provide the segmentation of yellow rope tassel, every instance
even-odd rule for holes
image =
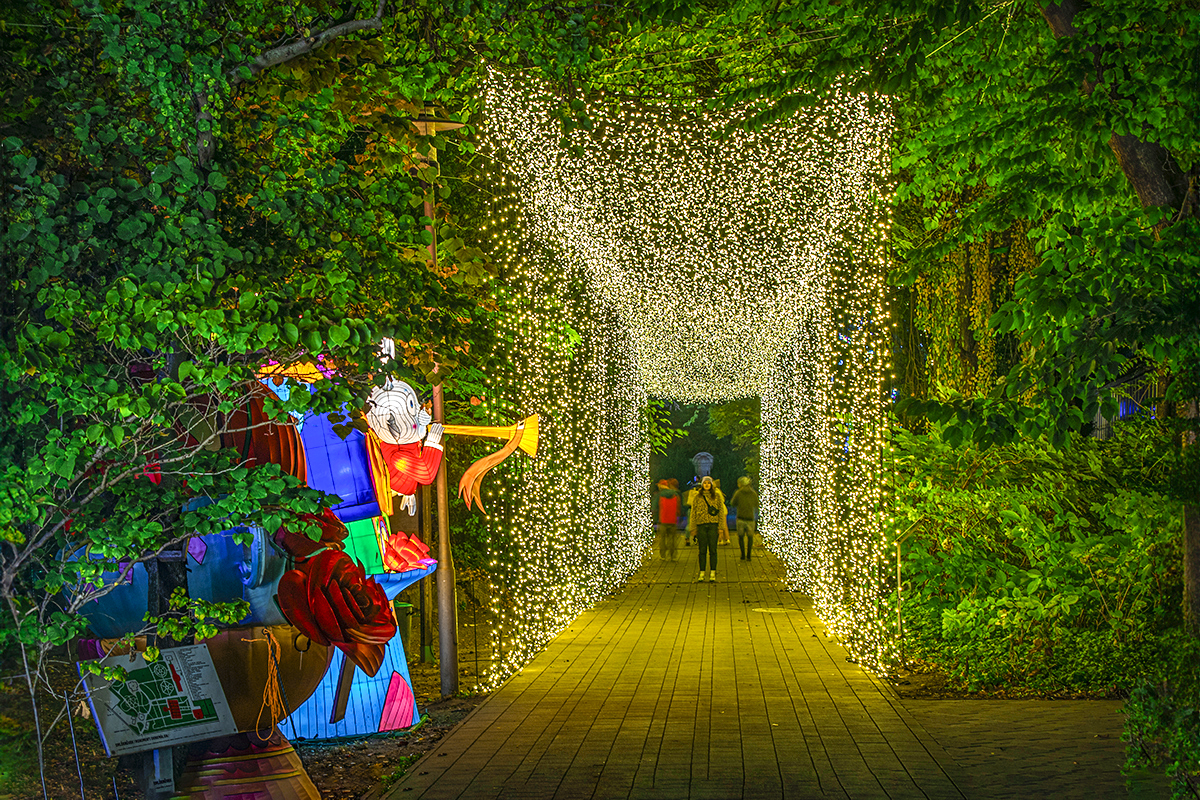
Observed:
[[[283,701],[279,675],[279,666],[281,654],[280,644],[268,628],[263,628],[265,639],[243,639],[244,642],[266,641],[268,652],[268,673],[264,691],[263,703],[256,719],[256,735],[262,743],[269,740],[270,733],[264,738],[261,733],[264,729],[261,722],[264,712],[269,712],[270,726],[264,730],[274,731],[276,725],[289,713]]]

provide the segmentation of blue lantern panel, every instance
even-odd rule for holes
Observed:
[[[97,638],[119,638],[127,633],[141,629],[148,610],[149,577],[145,564],[139,563],[133,566],[125,580],[102,597],[83,606],[80,612],[88,618],[89,627]],[[112,584],[118,580],[121,570],[103,573],[105,585]]]
[[[280,578],[287,569],[287,559],[277,552],[266,540],[261,528],[233,528],[217,534],[193,537],[187,546],[188,586],[189,595],[215,602],[248,601],[251,612],[238,624],[247,625],[278,625],[286,622],[274,599]],[[252,538],[246,545],[234,541],[234,533],[252,532]]]
[[[353,428],[344,440],[334,430],[326,415],[309,412],[304,418],[301,428],[301,435],[305,449],[307,468],[307,482],[310,487],[340,497],[341,501],[330,509],[344,524],[381,515],[371,480],[371,469],[364,434]]]
[[[407,728],[420,719],[401,637],[397,634],[386,647],[383,662],[378,672],[372,677],[353,667],[344,714],[338,721],[332,721],[337,702],[339,683],[347,678],[344,674],[345,655],[334,647],[330,666],[320,684],[311,697],[278,726],[288,737],[319,738],[332,738]],[[435,571],[435,565],[427,569],[372,576],[383,586],[389,600],[393,600],[405,588]]]

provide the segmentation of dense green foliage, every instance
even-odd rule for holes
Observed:
[[[29,0],[0,9],[0,277],[0,599],[0,644],[34,684],[45,684],[42,657],[86,629],[86,602],[112,589],[116,563],[153,562],[192,536],[253,523],[272,529],[318,507],[323,499],[273,464],[247,469],[239,446],[249,433],[234,413],[248,407],[262,365],[319,361],[330,373],[313,396],[299,391],[265,409],[276,420],[311,407],[328,413],[356,407],[382,377],[379,338],[395,337],[398,362],[388,367],[419,386],[443,382],[453,411],[471,412],[484,387],[499,308],[491,292],[496,269],[479,245],[478,203],[456,204],[451,190],[469,183],[471,126],[449,135],[421,130],[413,121],[423,113],[466,121],[475,101],[470,91],[492,63],[564,79],[592,57],[592,44],[610,34],[589,13],[553,4],[315,2],[104,0]],[[206,633],[239,613],[163,593],[146,631],[176,640]],[[453,178],[438,186],[436,155],[452,155]],[[183,578],[164,567],[162,591]],[[426,250],[435,233],[440,243],[435,264]]]
[[[1200,704],[1196,674],[1200,644],[1182,630],[1181,503],[1169,492],[1184,448],[1162,434],[1163,424],[1139,418],[1119,424],[1111,440],[1082,439],[1066,450],[1030,440],[983,449],[950,446],[936,431],[926,436],[897,432],[896,488],[897,532],[900,536],[904,658],[938,665],[956,689],[1016,695],[1091,695],[1130,697],[1126,710],[1131,766],[1166,765],[1181,798],[1196,781],[1200,740],[1195,710]]]
[[[759,481],[761,421],[761,400],[756,396],[733,401],[709,408],[708,415],[708,426],[713,435],[719,438],[729,437],[732,446],[737,454],[742,457],[746,473],[757,487]]]
[[[897,122],[895,145],[897,224],[891,243],[897,282],[906,286],[921,279],[949,286],[924,313],[926,346],[940,344],[936,351],[909,354],[924,369],[908,385],[906,417],[927,416],[944,425],[949,441],[1004,442],[1045,433],[1062,445],[1100,413],[1112,419],[1120,398],[1155,377],[1153,394],[1178,407],[1200,395],[1200,245],[1200,155],[1194,110],[1200,105],[1200,10],[1195,1],[1042,5],[1031,3],[877,3],[867,7],[821,0],[751,1],[710,9],[677,26],[645,31],[615,47],[613,59],[597,63],[589,77],[598,86],[625,92],[636,86],[711,105],[743,108],[747,125],[760,125],[826,99],[831,90],[886,93]],[[989,257],[999,263],[976,281],[966,271]]]
[[[903,544],[903,609],[914,652],[941,663],[959,684],[971,689],[1025,687],[1041,691],[1128,692],[1139,680],[1154,677],[1160,636],[1181,626],[1180,504],[1158,492],[1172,456],[1154,425],[1124,425],[1110,441],[1090,440],[1063,452],[1039,442],[1025,442],[983,450],[950,447],[940,436],[899,435],[896,482],[899,525],[914,526]]]
[[[757,482],[757,473],[747,473],[747,465],[757,462],[757,442],[750,436],[744,435],[739,438],[734,430],[724,430],[721,423],[714,423],[715,417],[728,421],[742,417],[751,406],[757,408],[757,398],[718,405],[689,405],[665,403],[657,405],[663,414],[663,425],[674,432],[663,448],[651,453],[650,474],[653,481],[668,478],[677,478],[681,487],[686,487],[696,474],[691,458],[699,452],[709,452],[714,458],[711,476],[720,481],[720,485],[727,497],[736,489],[738,477],[749,474]]]
[[[86,548],[104,561],[143,560],[194,533],[221,530],[238,518],[276,528],[288,512],[315,510],[317,498],[275,467],[247,470],[219,448],[228,415],[247,401],[255,370],[266,362],[328,355],[350,363],[371,364],[379,329],[366,271],[371,252],[394,248],[382,204],[352,193],[359,176],[335,156],[336,143],[313,118],[331,98],[301,100],[296,114],[230,97],[228,73],[244,60],[237,42],[213,33],[194,7],[163,17],[144,2],[112,11],[90,6],[50,14],[56,25],[16,27],[7,55],[25,102],[9,108],[3,150],[4,238],[3,416],[0,420],[4,479],[1,525],[5,535],[0,591],[8,605],[3,631],[28,645],[53,646],[81,633],[87,621],[77,613],[91,594],[107,590],[98,562],[56,558]],[[335,223],[357,207],[380,219],[347,238]],[[316,402],[330,410],[353,395],[346,380],[325,385]],[[193,105],[198,93],[222,110],[199,118]],[[22,23],[41,18],[30,8],[14,10]],[[56,599],[65,588],[77,589],[71,602]],[[387,185],[382,200],[409,184]],[[199,508],[197,497],[216,501]]]
[[[1194,798],[1200,796],[1200,701],[1200,640],[1178,633],[1165,643],[1158,673],[1170,678],[1141,684],[1133,691],[1124,709],[1126,720],[1124,739],[1128,744],[1127,769],[1163,765],[1171,779],[1174,798]]]
[[[649,398],[647,404],[645,412],[645,421],[648,441],[652,452],[663,456],[673,440],[686,435],[686,431],[672,426],[671,410],[671,403],[657,398]]]

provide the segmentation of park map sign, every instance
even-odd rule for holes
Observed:
[[[108,756],[114,756],[203,740],[235,733],[236,727],[207,646],[202,644],[161,650],[160,659],[148,664],[140,653],[106,657],[101,664],[106,667],[120,666],[126,669],[126,680],[111,682],[90,674],[83,675],[90,705]]]

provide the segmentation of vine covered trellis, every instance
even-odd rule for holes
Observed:
[[[595,127],[561,138],[553,117],[554,99],[542,87],[494,74],[485,87],[482,151],[501,190],[488,221],[494,256],[506,264],[506,303],[514,310],[503,338],[513,369],[494,390],[506,417],[541,414],[544,436],[538,460],[508,468],[489,525],[495,620],[490,683],[499,682],[524,664],[548,639],[634,572],[650,539],[649,454],[643,410],[649,397],[709,402],[759,395],[763,402],[762,462],[763,536],[786,563],[791,587],[812,594],[828,625],[867,664],[884,664],[892,641],[879,571],[886,554],[881,461],[890,322],[884,307],[883,250],[887,227],[883,181],[891,119],[871,98],[834,96],[823,107],[755,131],[723,135],[733,117],[675,105],[617,108],[599,99],[585,110]]]
[[[978,241],[952,244],[945,240],[955,232],[953,224],[927,232],[923,229],[929,212],[917,202],[902,203],[895,211],[896,238],[904,243],[894,255],[906,275],[895,275],[901,286],[892,289],[898,324],[892,347],[897,360],[897,386],[900,396],[941,399],[986,396],[1022,357],[1016,335],[997,334],[989,324],[990,317],[1013,298],[1017,279],[1035,268],[1038,261],[1027,222],[1015,221],[1007,230],[983,234]]]

